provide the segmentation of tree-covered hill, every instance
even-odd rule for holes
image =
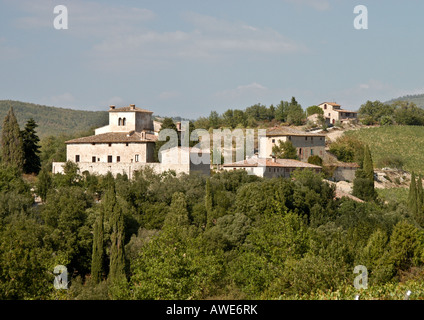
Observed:
[[[415,103],[418,107],[423,108],[424,108],[424,94],[419,94],[417,95],[408,95],[392,99],[386,102],[388,104],[390,104],[397,101],[406,101]]]
[[[13,107],[16,118],[21,129],[24,127],[26,122],[32,117],[38,125],[37,132],[38,136],[41,138],[51,135],[69,134],[73,134],[78,132],[85,131],[93,127],[100,127],[108,123],[108,115],[107,111],[87,111],[67,109],[10,100],[0,100],[0,131],[4,118],[11,106]]]

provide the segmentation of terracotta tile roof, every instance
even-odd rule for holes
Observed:
[[[145,109],[141,109],[136,107],[126,106],[125,107],[109,109],[109,112],[138,112],[149,113],[153,114],[153,112]]]
[[[134,132],[127,133],[129,132],[112,132],[95,135],[75,139],[64,142],[67,144],[86,143],[124,143],[128,142],[137,143],[153,142],[157,141],[157,136],[146,132],[143,140],[140,132]]]
[[[326,104],[334,106],[341,106],[341,105],[334,102],[323,102],[319,105]]]
[[[325,135],[323,134],[308,133],[291,127],[274,127],[272,128],[267,130],[266,136],[310,136],[325,137]]]
[[[359,113],[355,111],[353,111],[342,109],[338,109],[333,111],[339,112],[354,113]]]
[[[224,164],[223,167],[255,167],[262,166],[271,167],[294,168],[302,168],[321,169],[321,167],[319,166],[300,161],[291,159],[276,159],[275,163],[272,159],[251,158],[246,160],[228,164]]]

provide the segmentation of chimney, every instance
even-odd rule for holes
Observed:
[[[131,110],[135,110],[135,104],[130,104],[130,108]]]
[[[110,110],[114,110],[115,109],[115,105],[110,105]]]

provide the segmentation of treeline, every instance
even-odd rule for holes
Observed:
[[[415,103],[406,101],[396,101],[390,104],[383,103],[377,100],[378,101],[368,101],[359,108],[359,115],[363,124],[368,125],[372,125],[376,124],[383,125],[391,125],[395,124],[400,125],[409,125],[420,126],[424,125],[424,109],[419,108]]]
[[[359,203],[346,198],[335,200],[335,190],[317,174],[307,170],[295,172],[292,180],[282,178],[264,179],[238,171],[216,173],[209,178],[195,174],[176,176],[171,172],[157,175],[147,168],[130,180],[124,175],[95,176],[86,172],[79,174],[75,164],[67,163],[64,174],[53,175],[42,170],[35,190],[44,196],[44,204],[33,208],[30,187],[17,172],[4,167],[0,169],[0,298],[5,299],[268,299],[310,297],[319,292],[353,286],[355,265],[368,267],[370,287],[379,286],[413,277],[411,270],[423,267],[424,234],[421,214],[412,213],[406,203],[385,203],[378,201]],[[54,290],[52,271],[57,264],[66,266],[70,281],[68,290]]]
[[[194,123],[196,128],[210,129],[211,128],[216,129],[222,127],[234,128],[238,127],[243,128],[250,127],[252,128],[265,123],[269,125],[284,123],[290,125],[302,125],[306,119],[306,114],[301,105],[296,100],[293,96],[290,102],[282,101],[275,106],[271,105],[267,107],[261,104],[256,104],[245,109],[246,110],[233,109],[229,109],[220,115],[215,111],[211,111],[209,117],[199,117]]]

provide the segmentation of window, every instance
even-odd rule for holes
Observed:
[[[109,145],[110,148],[112,145],[112,143],[107,144]]]
[[[327,104],[325,104],[324,107],[324,109],[327,109]]]
[[[302,153],[302,148],[299,148],[299,154],[301,157]]]
[[[118,126],[121,126],[122,124],[122,120],[120,117],[118,120]]]
[[[117,156],[117,162],[120,162],[120,156]]]
[[[306,141],[308,137],[305,137],[305,141]]]
[[[139,162],[139,156],[137,153],[135,156],[135,162]]]
[[[76,155],[75,158],[75,162],[80,162],[80,155]]]
[[[92,158],[92,162],[95,163],[96,161],[96,157],[94,155]]]
[[[108,155],[108,163],[112,163],[112,155]]]
[[[313,141],[313,137],[311,137],[311,141]]]
[[[123,126],[127,125],[126,124],[126,118],[123,118],[122,123]]]
[[[272,143],[275,143],[275,139],[272,139]]]
[[[291,140],[291,136],[288,136],[288,139]]]
[[[128,145],[128,141],[126,144],[127,148],[129,144]]]
[[[313,156],[313,149],[311,149],[311,156]]]

